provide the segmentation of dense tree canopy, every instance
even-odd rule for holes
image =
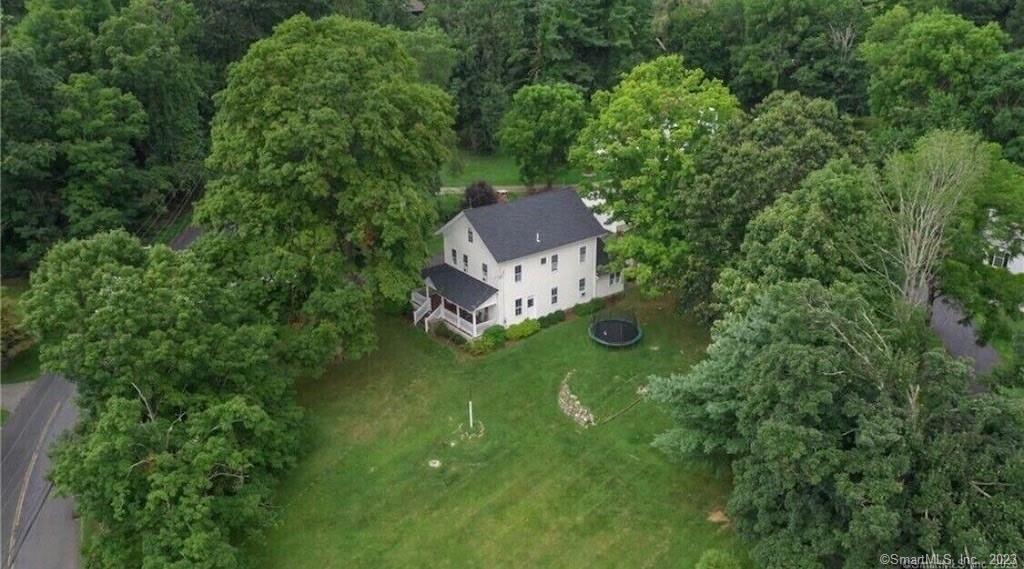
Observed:
[[[426,16],[436,21],[452,39],[459,52],[451,87],[459,108],[457,125],[460,141],[471,149],[490,151],[496,146],[501,119],[515,92],[523,85],[535,82],[572,82],[587,92],[609,87],[625,72],[655,51],[657,45],[651,36],[652,1],[648,0],[577,1],[561,0],[546,1],[526,0],[495,2],[488,0],[457,0],[429,3]]]
[[[55,246],[33,274],[32,289],[23,299],[28,323],[42,342],[41,360],[44,367],[76,382],[83,419],[74,433],[56,451],[53,478],[61,492],[75,494],[77,506],[99,529],[86,556],[94,567],[159,567],[176,566],[229,568],[239,566],[236,544],[265,521],[274,475],[293,462],[299,411],[291,395],[290,378],[272,356],[278,328],[244,303],[236,287],[226,285],[203,259],[191,253],[176,253],[163,246],[146,247],[125,232],[112,232]]]
[[[687,68],[679,56],[665,56],[635,67],[613,90],[598,92],[593,99],[596,115],[581,132],[572,156],[577,166],[593,174],[589,189],[605,200],[605,205],[615,218],[629,225],[630,231],[608,245],[619,258],[634,260],[633,274],[641,283],[652,289],[678,286],[678,268],[690,248],[689,237],[681,231],[682,207],[695,175],[696,157],[720,128],[739,112],[737,102],[721,82],[706,78],[701,70]]]
[[[192,6],[182,0],[135,0],[119,7],[109,2],[71,3],[54,0],[29,1],[23,16],[3,39],[3,69],[4,192],[10,206],[3,209],[3,266],[6,274],[30,269],[54,241],[66,236],[82,236],[118,226],[147,234],[175,191],[193,191],[200,183],[199,159],[203,157],[205,134],[200,113],[205,101],[203,72],[195,51],[197,17]]]
[[[710,75],[724,80],[745,104],[753,106],[774,90],[794,90],[809,96],[831,99],[844,112],[862,112],[865,107],[866,70],[856,51],[870,20],[861,1],[799,0],[774,1],[754,0],[720,0],[711,2],[689,2],[665,3],[672,7],[658,19],[659,35],[670,49],[677,50],[693,65],[701,67]]]
[[[780,196],[774,203],[759,213],[748,225],[739,255],[729,268],[723,270],[715,286],[716,314],[741,311],[760,296],[761,291],[774,284],[811,278],[827,286],[839,282],[856,282],[867,276],[863,272],[884,267],[888,259],[882,258],[878,245],[891,239],[891,230],[886,224],[874,191],[871,173],[845,159],[839,159],[808,175],[797,190]]]
[[[812,280],[769,287],[750,310],[727,317],[717,330],[708,358],[687,374],[668,377],[652,384],[653,397],[669,406],[679,427],[661,437],[658,444],[675,453],[723,453],[733,457],[734,489],[728,508],[739,533],[755,540],[752,551],[765,567],[875,566],[879,551],[970,551],[982,555],[1024,548],[1024,531],[1016,521],[1024,512],[1024,495],[1019,484],[1024,478],[1024,423],[1020,410],[996,396],[966,398],[969,370],[939,349],[928,349],[920,323],[876,314],[872,305],[842,283],[826,288]]]
[[[973,126],[970,110],[977,94],[983,89],[989,70],[1001,53],[1007,40],[1005,33],[994,23],[979,27],[955,15],[936,11],[915,14],[901,6],[897,6],[874,21],[862,49],[871,74],[868,90],[871,112],[899,132],[899,144],[905,145],[930,128],[967,128]]]
[[[699,154],[696,167],[699,174],[692,190],[685,197],[684,222],[689,238],[697,245],[679,266],[684,304],[701,308],[710,298],[711,286],[720,270],[733,258],[743,241],[747,223],[779,196],[796,189],[807,173],[823,166],[831,159],[843,156],[858,160],[863,157],[863,136],[854,127],[850,118],[840,113],[832,102],[821,99],[811,99],[796,93],[777,92],[769,96],[749,114],[733,121]]]
[[[312,359],[322,361],[345,339],[345,352],[358,355],[372,344],[370,328],[350,323],[367,321],[376,301],[402,299],[416,282],[435,214],[430,196],[437,185],[437,171],[451,154],[452,101],[436,87],[417,82],[417,64],[404,49],[398,32],[337,16],[316,20],[298,15],[277,27],[272,37],[259,41],[230,71],[227,88],[218,95],[209,168],[213,174],[207,193],[197,210],[197,219],[211,230],[228,232],[250,249],[243,254],[252,276],[267,282],[267,298],[286,306],[282,314],[304,323],[305,339],[327,351]]]
[[[516,93],[508,110],[504,116],[500,134],[502,147],[515,158],[522,180],[528,184],[543,182],[550,186],[556,175],[566,164],[569,150],[587,117],[586,104],[579,90],[569,83],[531,85],[524,87]]]

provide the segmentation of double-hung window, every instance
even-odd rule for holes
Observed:
[[[456,249],[452,248],[451,251],[451,257],[452,265],[457,265],[458,261]]]
[[[469,243],[473,243],[474,241],[474,233],[472,228],[467,228],[467,238]]]
[[[469,260],[468,254],[463,254],[462,258],[463,260],[463,270],[464,272],[468,272]]]
[[[585,297],[586,295],[586,280],[585,278],[581,278],[578,282],[579,292],[581,297]]]
[[[488,277],[488,266],[486,263],[482,263],[482,280],[487,283]]]
[[[587,249],[586,246],[581,246],[579,249],[579,262],[583,264],[586,260]]]
[[[557,272],[558,270],[558,255],[554,253],[551,257],[551,271],[553,272]]]
[[[557,287],[553,287],[552,289],[551,287],[551,304],[555,306],[558,302],[558,289]]]
[[[521,282],[522,280],[522,265],[516,265],[514,268],[514,282]]]
[[[515,299],[515,309],[514,311],[516,316],[521,316],[523,311],[523,303],[522,298],[517,298],[519,299]]]
[[[1006,251],[998,250],[994,252],[990,260],[990,265],[994,267],[1001,268],[1007,268],[1009,259],[1009,255]]]

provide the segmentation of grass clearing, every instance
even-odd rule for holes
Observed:
[[[483,180],[494,186],[518,186],[524,184],[519,175],[519,169],[512,157],[500,151],[492,154],[481,154],[459,149],[453,163],[442,168],[441,175],[441,185],[447,187],[464,187],[475,181]],[[566,168],[556,177],[555,184],[579,184],[583,178],[577,170]]]
[[[484,357],[472,358],[446,347],[396,316],[379,319],[380,345],[377,353],[299,385],[300,398],[312,420],[311,449],[279,489],[277,523],[248,546],[253,560],[259,567],[692,567],[707,547],[745,551],[731,529],[706,521],[709,513],[724,506],[730,486],[728,468],[705,460],[676,465],[649,444],[653,437],[669,426],[669,420],[650,403],[644,401],[607,423],[583,430],[561,413],[556,400],[560,382],[572,370],[571,387],[600,421],[632,402],[648,375],[684,370],[701,357],[709,336],[694,321],[676,316],[668,300],[643,300],[631,295],[622,304],[637,309],[646,339],[632,350],[610,351],[594,345],[586,335],[587,319],[574,318]],[[484,435],[467,439],[467,403],[471,398]],[[440,468],[430,468],[430,460],[440,460]]]

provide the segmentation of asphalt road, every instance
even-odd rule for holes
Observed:
[[[947,351],[953,356],[968,359],[972,365],[977,378],[990,372],[999,362],[999,355],[990,345],[978,345],[975,327],[967,319],[961,308],[951,301],[944,298],[938,298],[933,306],[931,324],[932,328],[940,338]],[[972,392],[982,391],[986,389],[978,382],[973,382],[970,387]]]
[[[30,569],[76,569],[79,565],[79,524],[73,517],[73,500],[55,497],[52,484],[47,478],[51,465],[48,453],[51,445],[56,438],[75,424],[79,412],[74,404],[75,387],[58,375],[42,375],[24,396],[0,432],[0,557],[3,569],[21,568]]]

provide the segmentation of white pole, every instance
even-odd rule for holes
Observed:
[[[469,423],[470,429],[472,429],[474,424],[473,417],[473,405],[471,399],[469,402]]]

